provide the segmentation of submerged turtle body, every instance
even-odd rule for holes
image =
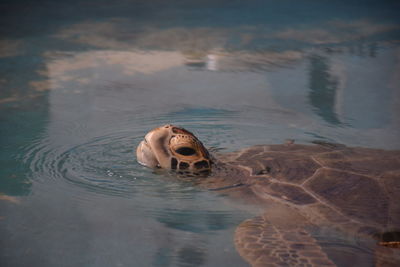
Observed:
[[[236,229],[235,242],[240,255],[254,265],[264,266],[269,264],[282,265],[312,264],[317,266],[324,265],[334,265],[328,252],[324,251],[306,229],[312,227],[327,227],[358,235],[368,236],[380,240],[381,244],[394,247],[400,247],[399,237],[400,223],[400,151],[387,151],[375,149],[357,148],[327,144],[311,145],[284,144],[278,145],[254,146],[241,151],[218,157],[224,164],[244,170],[236,178],[235,184],[241,185],[243,191],[250,191],[247,196],[254,194],[259,199],[269,204],[270,208],[264,215],[245,221]],[[375,261],[395,266],[400,263],[400,251],[388,249],[379,249]],[[220,180],[226,184],[229,178],[219,171]],[[384,240],[381,236],[386,233],[393,239]],[[273,205],[269,203],[278,203],[281,205]]]
[[[161,138],[165,149],[160,152],[153,145],[150,151],[144,150],[149,156],[143,158],[142,150],[138,149],[138,156],[146,166],[147,157],[154,167],[158,165],[153,160],[160,158],[164,163],[162,168],[174,167],[180,169],[174,162],[187,162],[191,171],[197,171],[194,162],[202,162],[200,170],[211,170],[211,175],[195,180],[202,186],[212,190],[224,192],[254,202],[261,203],[265,210],[263,215],[247,220],[239,225],[235,232],[235,245],[240,255],[254,266],[280,266],[284,265],[315,266],[334,266],[338,252],[321,246],[321,240],[317,240],[313,235],[313,229],[322,229],[326,228],[348,233],[356,237],[370,237],[386,247],[374,245],[376,265],[395,266],[400,263],[400,215],[400,151],[391,151],[363,148],[351,148],[343,145],[327,144],[302,145],[291,143],[279,145],[263,145],[250,147],[237,152],[218,155],[212,165],[210,157],[203,145],[189,132],[170,124],[151,131],[146,137],[146,144],[156,143],[160,144],[160,139],[147,138],[163,131],[170,132],[168,136]],[[183,135],[192,136],[182,140],[197,140],[192,142],[183,142],[181,147],[173,138],[173,129]],[[187,157],[175,152],[176,148],[188,147],[194,150],[192,154],[193,164]]]

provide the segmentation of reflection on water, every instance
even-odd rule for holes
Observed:
[[[340,122],[335,111],[336,94],[338,93],[338,82],[335,78],[331,76],[327,62],[327,59],[317,55],[310,57],[310,68],[309,72],[310,80],[310,90],[309,97],[311,105],[316,108],[316,113],[322,117],[326,121],[335,125],[340,124]]]
[[[111,4],[78,0],[63,2],[2,1],[0,23],[0,217],[0,261],[9,266],[130,266],[134,264],[142,266],[247,266],[235,251],[232,240],[235,227],[242,221],[257,214],[253,207],[234,204],[223,196],[203,191],[164,173],[156,173],[137,164],[133,150],[147,131],[161,124],[174,122],[195,132],[205,144],[215,150],[230,151],[257,144],[280,143],[289,138],[301,143],[327,141],[365,147],[400,148],[400,86],[400,68],[398,3],[369,1],[361,6],[356,0],[331,5],[314,2],[226,1],[173,2],[119,0]],[[329,246],[337,243],[338,251],[352,255],[354,260],[369,264],[373,259],[371,253],[353,240],[334,241],[327,233],[316,233]]]

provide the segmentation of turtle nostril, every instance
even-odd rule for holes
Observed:
[[[193,155],[197,153],[196,152],[193,148],[187,147],[181,147],[177,149],[176,148],[175,152],[182,155],[187,156]]]

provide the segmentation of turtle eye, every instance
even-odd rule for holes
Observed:
[[[193,148],[187,147],[181,147],[177,149],[176,148],[175,152],[182,155],[186,156],[190,156],[196,154],[196,152]]]

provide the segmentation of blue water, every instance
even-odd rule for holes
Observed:
[[[240,222],[257,214],[257,208],[234,202],[226,197],[202,190],[175,178],[140,166],[135,160],[134,149],[148,130],[166,123],[174,123],[193,131],[206,146],[219,151],[232,151],[256,144],[282,143],[288,138],[300,143],[309,143],[316,140],[340,143],[352,146],[400,149],[400,27],[397,1],[223,1],[93,1],[3,1],[0,7],[0,266],[247,266],[234,249],[233,232]],[[372,266],[372,254],[353,244],[345,244],[355,263]]]

